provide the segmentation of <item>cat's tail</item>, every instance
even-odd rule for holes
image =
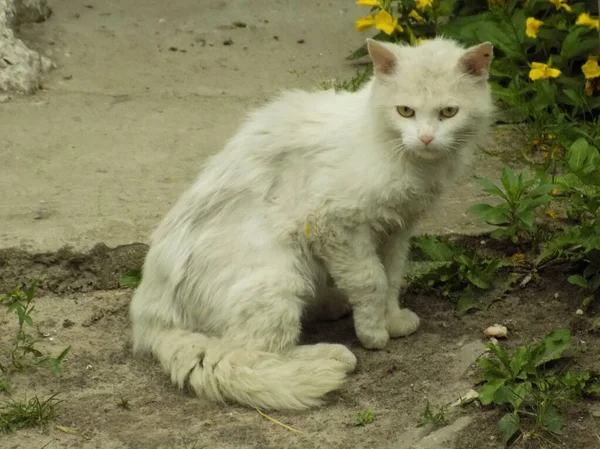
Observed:
[[[152,332],[151,349],[171,378],[181,388],[189,388],[198,395],[219,401],[233,401],[249,406],[277,410],[299,410],[321,404],[323,396],[329,392],[341,388],[348,372],[354,371],[356,359],[350,351],[341,345],[326,344],[296,347],[284,353],[274,353],[236,348],[219,339],[179,329]]]

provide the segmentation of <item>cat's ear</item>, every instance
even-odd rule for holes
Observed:
[[[388,48],[384,44],[368,38],[367,41],[367,47],[371,60],[372,58],[375,73],[379,75],[390,75],[395,69],[397,62],[397,56]]]
[[[487,80],[491,63],[493,58],[493,47],[490,42],[486,42],[469,48],[459,61],[460,68],[464,71],[483,80]]]

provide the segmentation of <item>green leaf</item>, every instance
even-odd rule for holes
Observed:
[[[24,315],[23,318],[24,323],[28,324],[29,326],[33,326],[33,321],[31,317],[27,315]]]
[[[496,225],[504,225],[510,223],[510,216],[509,207],[507,203],[505,203],[498,206],[492,208],[483,214],[479,215],[481,219],[489,224]]]
[[[456,310],[459,315],[462,315],[475,308],[476,308],[474,304],[472,293],[470,289],[467,289],[464,293],[459,300],[457,304]]]
[[[512,354],[510,364],[510,368],[512,376],[516,378],[523,368],[527,362],[529,353],[525,346],[521,346],[516,349]]]
[[[510,361],[506,352],[502,346],[498,344],[489,343],[486,346],[500,361],[504,366],[509,374],[511,369],[510,366]]]
[[[597,33],[593,33],[590,28],[577,26],[579,27],[574,27],[564,40],[561,51],[561,56],[566,59],[570,60],[592,52],[596,50],[598,45],[598,38]]]
[[[494,208],[494,207],[488,204],[483,203],[479,203],[469,208],[467,212],[476,215],[482,215]]]
[[[517,410],[526,399],[528,394],[532,391],[532,386],[531,382],[523,382],[516,385],[512,391],[512,395],[509,400],[511,404]]]
[[[546,205],[552,201],[554,199],[550,196],[546,195],[542,196],[539,196],[534,198],[530,200],[529,199],[523,202],[522,208],[526,210],[533,210],[540,206],[545,205]],[[528,194],[528,198],[530,198],[529,196]]]
[[[494,379],[489,381],[483,386],[479,392],[479,399],[482,405],[489,405],[494,401],[494,397],[499,388],[501,388],[507,381],[506,377],[502,379]]]
[[[71,346],[68,346],[68,347],[64,349],[56,359],[58,362],[62,362],[62,361],[66,356],[69,352],[71,348]]]
[[[137,288],[141,282],[142,276],[142,271],[139,269],[132,269],[125,273],[119,280],[120,286],[124,287],[128,287]]]
[[[428,260],[435,261],[453,261],[455,255],[457,250],[448,244],[439,240],[435,237],[429,236],[423,236],[415,239],[414,243]]]
[[[517,384],[513,383],[509,385],[505,385],[498,389],[494,397],[494,403],[500,405],[507,404],[511,404],[515,412],[519,408],[531,390],[532,385],[529,381]]]
[[[507,373],[502,370],[502,365],[497,361],[484,356],[477,358],[477,363],[479,367],[483,370],[484,379],[488,381],[497,378],[507,378]]]
[[[513,170],[509,167],[504,167],[502,171],[501,181],[503,186],[509,197],[513,201],[517,199],[518,191],[517,179]]]
[[[580,288],[588,289],[590,286],[588,282],[583,276],[577,275],[571,275],[573,276],[569,276],[568,281],[570,283],[582,287]]]
[[[579,94],[572,89],[566,89],[561,92],[570,100],[571,100],[571,106],[580,107],[584,105],[585,103],[585,98],[580,94]]]
[[[26,294],[27,302],[31,302],[35,296],[37,284],[37,281],[33,281],[27,290]]]
[[[506,195],[498,186],[488,179],[484,178],[480,178],[475,181],[482,186],[484,191],[497,196],[507,201],[508,201],[508,197]]]
[[[514,235],[514,230],[511,226],[511,228],[505,228],[507,229],[502,228],[494,230],[490,235],[490,237],[497,240],[501,239],[505,237],[509,237]]]
[[[520,419],[517,413],[506,413],[499,422],[499,430],[502,440],[505,445],[513,438],[520,428]]]
[[[483,290],[487,290],[492,287],[492,283],[490,279],[486,279],[485,274],[471,270],[467,272],[467,279],[474,285],[479,288]]]
[[[545,183],[539,185],[535,188],[528,192],[528,196],[537,197],[537,196],[549,194],[553,189],[557,187],[556,184],[551,184]]]
[[[579,138],[570,146],[567,157],[568,166],[572,171],[577,172],[582,171],[586,164],[586,160],[594,157],[595,155],[597,158],[597,150],[589,145],[585,138]]]
[[[571,333],[569,329],[561,329],[550,333],[539,343],[530,350],[534,366],[537,367],[553,360],[557,360],[561,358],[564,351],[568,349],[570,345],[570,341]]]
[[[549,431],[555,434],[560,434],[564,425],[564,420],[555,408],[549,405],[544,412],[541,417],[541,421],[544,428]]]

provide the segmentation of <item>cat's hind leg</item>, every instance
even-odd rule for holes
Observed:
[[[317,284],[315,297],[308,301],[307,304],[304,317],[309,321],[335,321],[347,316],[351,313],[351,307],[347,297],[342,290],[338,288],[334,285],[333,281],[324,276],[324,279],[320,280]]]

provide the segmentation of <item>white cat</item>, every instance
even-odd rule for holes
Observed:
[[[409,237],[420,217],[449,185],[479,137],[488,132],[492,105],[487,78],[492,56],[492,44],[484,43],[466,50],[451,40],[436,38],[414,47],[367,41],[376,74],[358,93],[290,91],[253,113],[222,151],[209,160],[194,185],[178,201],[152,236],[141,282],[130,305],[135,352],[153,352],[175,383],[212,399],[236,401],[249,406],[276,409],[301,409],[322,403],[322,395],[341,386],[347,374],[355,369],[356,358],[345,346],[337,344],[298,345],[303,315],[311,310],[329,319],[341,316],[350,304],[357,336],[365,348],[383,349],[390,338],[405,336],[417,330],[419,319],[412,311],[398,307]],[[328,286],[328,277],[334,280],[338,290]]]

